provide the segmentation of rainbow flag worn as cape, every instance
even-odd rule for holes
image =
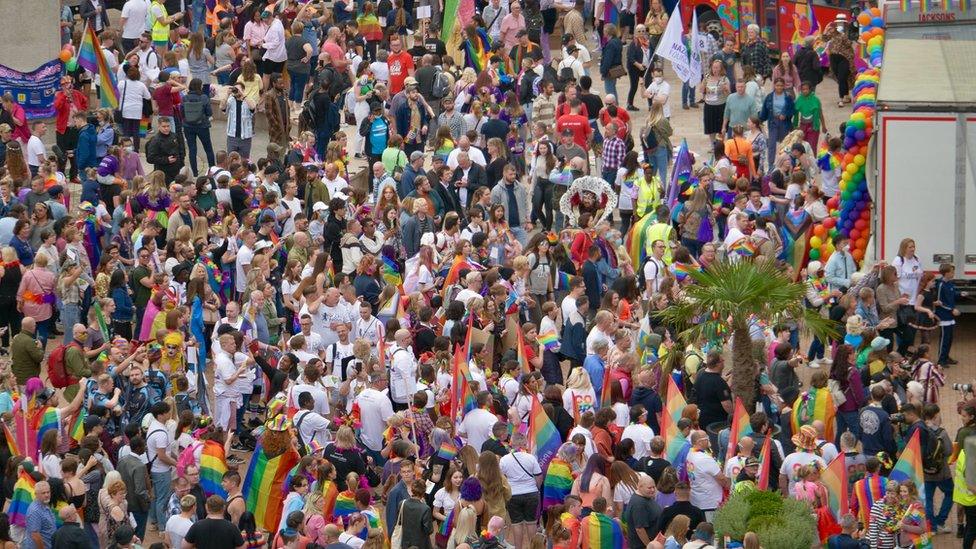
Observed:
[[[570,464],[561,458],[556,457],[550,462],[546,472],[543,484],[543,497],[542,508],[544,512],[549,507],[562,503],[566,496],[570,493],[574,479]]]
[[[322,513],[328,522],[333,522],[336,502],[339,494],[336,484],[332,481],[328,480],[322,484],[323,504],[323,511]]]
[[[285,477],[290,469],[296,465],[300,458],[298,452],[290,448],[285,453],[270,459],[260,445],[252,455],[245,478],[243,486],[243,493],[246,498],[247,510],[254,513],[256,523],[259,527],[271,532],[276,531],[280,521],[285,497],[282,493],[281,488]]]
[[[920,444],[920,433],[917,429],[901,453],[898,460],[889,475],[889,479],[899,482],[909,480],[915,483],[918,489],[919,498],[924,504],[925,500],[924,483],[924,478],[922,464],[922,454]]]
[[[768,490],[772,460],[771,459],[771,436],[766,436],[760,451],[759,459],[760,461],[760,467],[757,473],[757,488],[760,490]]]
[[[847,477],[846,458],[844,454],[840,454],[821,472],[821,481],[825,487],[827,492],[827,504],[837,520],[842,516],[848,512],[848,486]]]
[[[476,32],[477,34],[473,40],[469,37],[464,40],[463,44],[466,66],[474,69],[477,74],[488,68],[491,51],[491,42],[485,30],[479,28]]]
[[[581,520],[580,529],[582,541],[581,549],[597,549],[616,548],[623,547],[623,532],[620,523],[601,513],[592,513]]]
[[[363,15],[359,16],[357,20],[359,31],[365,41],[381,41],[383,38],[383,31],[379,21],[375,14]]]
[[[101,45],[93,27],[89,25],[84,32],[77,56],[77,61],[79,65],[98,77],[101,106],[105,108],[119,108],[119,98],[115,74],[109,69]]]
[[[225,457],[224,446],[215,441],[208,440],[203,443],[200,460],[200,484],[206,496],[218,495],[226,499],[227,495],[221,484],[224,475],[228,470]]]
[[[725,461],[727,461],[736,455],[736,450],[738,442],[744,437],[751,435],[753,432],[749,420],[749,416],[746,411],[743,401],[739,397],[735,397],[734,410],[731,426],[728,447],[726,453]]]
[[[540,334],[538,337],[538,341],[543,344],[546,349],[550,351],[554,351],[558,348],[560,344],[558,336],[554,331],[550,331]]]
[[[458,282],[460,271],[465,269],[469,270],[473,270],[472,265],[462,256],[459,255],[455,257],[444,278],[441,295],[445,300],[447,297],[447,293],[450,287]]]
[[[823,421],[825,426],[824,439],[830,441],[834,440],[835,426],[835,407],[829,389],[825,388],[818,389],[811,387],[808,391],[802,392],[793,404],[791,417],[792,431],[797,434],[801,426],[810,425],[816,420]]]
[[[26,517],[28,508],[34,499],[34,488],[36,481],[28,473],[21,471],[20,475],[14,486],[13,496],[7,511],[8,516],[11,524],[23,527],[26,527]]]
[[[870,522],[870,512],[871,508],[875,502],[880,500],[884,497],[886,490],[885,486],[887,481],[885,477],[875,474],[868,474],[866,477],[855,482],[853,488],[853,500],[857,506],[857,517],[863,525],[868,526]]]
[[[337,495],[334,503],[333,512],[333,518],[340,519],[349,515],[357,511],[355,503],[355,493],[349,489]]]
[[[47,407],[43,410],[40,410],[36,412],[33,418],[32,424],[36,433],[36,446],[39,450],[44,434],[50,430],[57,430],[59,427],[59,420],[58,409],[51,407]]]
[[[531,452],[536,456],[543,471],[546,471],[549,464],[556,454],[562,442],[561,437],[537,398],[533,398],[529,416],[528,427],[528,438]]]

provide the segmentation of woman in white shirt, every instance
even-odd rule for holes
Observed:
[[[433,518],[438,521],[445,521],[457,504],[460,499],[460,486],[464,479],[462,471],[452,464],[449,468],[446,476],[447,482],[434,494],[433,507]]]
[[[577,367],[570,372],[563,395],[563,403],[564,407],[575,419],[581,417],[582,413],[595,407],[596,399],[596,394],[590,380],[589,375],[583,368]]]
[[[639,481],[639,476],[623,461],[617,461],[613,462],[610,466],[608,475],[613,495],[613,500],[614,516],[621,517],[625,506],[636,491]]]
[[[120,110],[122,115],[122,135],[132,139],[134,151],[140,150],[140,124],[143,113],[143,100],[151,100],[151,95],[145,84],[140,81],[140,73],[138,67],[130,65],[126,70],[126,79],[118,85]]]
[[[919,260],[916,254],[916,244],[914,240],[910,238],[905,238],[900,243],[897,255],[891,263],[896,269],[898,276],[898,282],[901,293],[907,295],[913,303],[918,292],[919,282],[924,271],[921,267]]]

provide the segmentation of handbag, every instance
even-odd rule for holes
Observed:
[[[392,532],[390,544],[391,549],[402,549],[402,519],[403,507],[406,501],[401,503],[398,515],[397,521]]]
[[[627,75],[627,71],[623,64],[619,64],[612,67],[608,71],[608,77],[614,79],[620,78]]]

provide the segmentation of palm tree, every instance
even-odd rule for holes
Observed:
[[[690,274],[695,283],[686,287],[684,297],[661,313],[662,319],[683,329],[678,336],[686,342],[694,342],[731,332],[732,350],[732,393],[742,399],[747,410],[753,406],[756,371],[752,339],[749,332],[756,320],[768,324],[787,319],[803,320],[807,328],[823,340],[836,334],[833,323],[804,306],[805,283],[793,281],[783,274],[772,261],[743,259],[736,262],[724,261],[715,263],[702,272],[695,271]]]

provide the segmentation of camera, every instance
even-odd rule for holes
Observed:
[[[891,422],[894,423],[902,423],[906,422],[905,414],[901,413],[894,413],[896,414],[891,414],[889,417]]]
[[[953,389],[960,392],[974,392],[974,384],[953,383],[952,386]]]

